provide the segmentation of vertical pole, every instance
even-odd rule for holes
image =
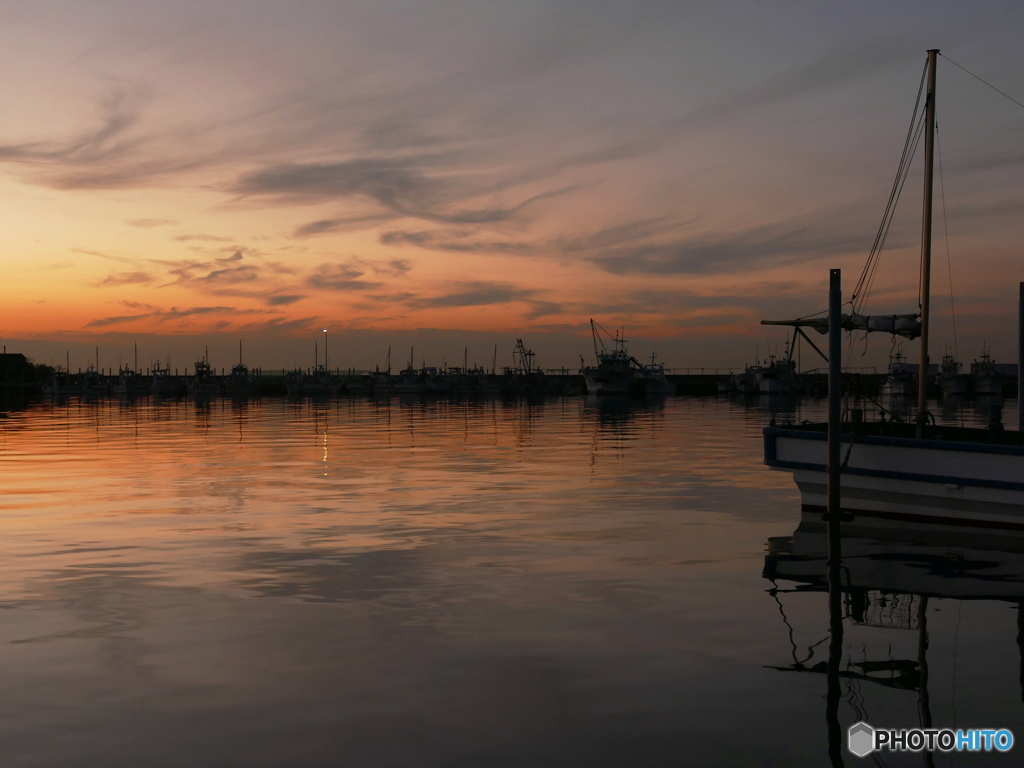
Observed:
[[[936,102],[936,64],[938,49],[928,50],[928,74],[925,133],[925,176],[922,227],[921,288],[921,324],[920,361],[918,375],[918,399],[916,420],[918,437],[922,436],[927,417],[927,383],[929,372],[929,356],[928,352],[929,336],[931,245],[932,219],[933,178]]]
[[[828,404],[827,504],[828,572],[830,638],[827,670],[826,723],[828,728],[830,761],[833,766],[842,766],[842,735],[838,715],[841,692],[839,673],[843,642],[840,519],[841,508],[840,485],[841,377],[842,373],[841,362],[841,269],[831,269],[830,274],[829,307]]]
[[[1024,282],[1020,282],[1019,287],[1018,339],[1018,363],[1017,367],[1018,387],[1018,429],[1024,433],[1024,408],[1021,404],[1024,397]]]
[[[828,343],[829,341],[828,378],[828,393],[827,518],[830,524],[834,520],[838,520],[840,509],[840,446],[841,428],[840,421],[842,388],[841,387],[841,270],[833,268],[830,273]]]
[[[921,595],[917,613],[919,626],[918,631],[919,700],[919,717],[922,728],[930,730],[932,726],[932,715],[930,705],[929,678],[929,667],[927,659],[928,642],[927,613],[929,600],[927,595]],[[934,760],[931,751],[924,751],[923,755],[926,768],[934,768]]]

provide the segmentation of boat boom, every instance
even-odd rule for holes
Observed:
[[[841,327],[848,331],[883,332],[911,339],[917,338],[921,332],[921,326],[919,316],[915,314],[869,315],[852,313],[841,315]],[[762,320],[761,325],[773,325],[800,328],[811,328],[825,335],[828,331],[828,317],[804,318],[792,320]]]

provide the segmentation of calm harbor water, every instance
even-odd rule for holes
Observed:
[[[761,434],[775,403],[678,397],[642,404],[600,404],[578,398],[540,402],[370,401],[157,401],[39,402],[0,418],[0,518],[5,544],[0,562],[0,752],[3,766],[683,766],[828,766],[825,704],[828,619],[815,519],[803,519],[792,477],[763,467]],[[889,569],[848,598],[840,718],[843,729],[862,719],[883,727],[918,727],[926,715],[936,727],[1006,727],[1024,740],[1019,605],[1024,593],[1024,548],[1015,541],[902,541],[883,530],[853,540],[850,552]],[[1012,765],[1024,742],[1008,754],[936,754],[934,765]],[[938,408],[942,419],[985,424],[987,408]],[[797,419],[822,417],[824,403],[811,401],[782,413]],[[922,755],[885,755],[886,765],[923,765]],[[1012,400],[1005,419],[1017,423]]]

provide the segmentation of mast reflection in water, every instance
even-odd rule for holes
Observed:
[[[1024,532],[859,519],[841,523],[842,559],[835,565],[842,598],[830,620],[839,622],[839,631],[809,642],[805,633],[821,620],[802,628],[808,607],[793,604],[829,589],[827,526],[821,515],[805,511],[793,536],[770,538],[763,576],[774,584],[769,593],[777,602],[792,645],[791,661],[771,666],[778,671],[819,673],[826,676],[826,718],[831,764],[858,763],[861,759],[847,752],[847,729],[859,721],[884,729],[934,729],[1008,728],[1019,738],[1024,688]],[[932,765],[958,759],[974,764],[1006,764],[1008,755],[999,753],[901,753],[887,751],[872,753],[888,765]],[[827,640],[827,657],[816,660]]]

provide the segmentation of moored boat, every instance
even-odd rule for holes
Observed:
[[[216,376],[207,360],[203,359],[196,362],[194,376],[187,381],[187,388],[190,395],[213,396],[222,394],[223,389],[221,379]]]
[[[41,386],[42,392],[47,395],[54,396],[78,395],[81,391],[81,387],[69,374],[67,368],[58,366],[54,368],[48,380],[44,381]]]
[[[917,389],[916,374],[912,366],[905,362],[901,349],[897,348],[890,356],[890,363],[887,377],[882,386],[882,395],[890,397],[903,397],[915,395]]]
[[[121,396],[130,396],[148,394],[150,393],[150,383],[135,370],[127,367],[122,367],[119,371],[117,380],[112,383],[112,390],[113,394]]]
[[[762,365],[754,367],[750,373],[753,377],[757,393],[762,394],[790,394],[794,392],[796,383],[796,373],[795,362],[788,354],[783,358],[777,358],[773,355],[769,355],[769,359]]]
[[[230,375],[224,378],[223,385],[224,391],[227,396],[235,398],[244,398],[258,395],[257,381],[243,361],[242,344],[240,339],[239,344],[239,362],[233,366]]]
[[[1004,378],[998,371],[995,363],[983,345],[983,351],[978,360],[972,362],[970,370],[974,394],[978,396],[997,397],[1003,395]]]
[[[840,475],[840,506],[844,511],[866,516],[924,519],[950,524],[969,524],[990,527],[1024,528],[1024,442],[1020,431],[1007,431],[1000,422],[997,408],[987,429],[939,426],[927,409],[926,375],[918,376],[917,411],[914,424],[862,421],[860,410],[853,410],[843,426]],[[826,503],[828,453],[827,446],[828,424],[771,425],[764,430],[765,462],[770,468],[792,472],[805,509],[823,509]],[[928,51],[926,115],[924,122],[925,151],[924,222],[922,229],[922,275],[930,275],[932,186],[935,131],[935,67],[938,51]],[[921,372],[928,371],[928,346],[930,287],[928,279],[921,281],[921,310],[919,326],[910,323],[907,316],[894,316],[890,333],[921,339]],[[798,328],[809,323],[799,320],[784,322]],[[851,318],[845,315],[837,324],[846,327]],[[837,298],[833,317],[839,318]],[[1024,283],[1020,286],[1024,306]]]
[[[584,367],[583,374],[588,395],[604,396],[609,395],[629,395],[641,379],[640,369],[632,360],[626,348],[626,341],[617,330],[613,337],[592,319],[590,319],[597,363],[597,367]],[[602,332],[613,344],[609,347],[602,336]]]
[[[256,380],[249,371],[248,367],[240,362],[232,367],[231,373],[225,378],[223,383],[224,391],[227,396],[236,398],[253,396],[257,394]]]
[[[962,372],[962,364],[947,352],[943,355],[936,381],[938,387],[944,397],[955,397],[967,395],[972,376]]]
[[[182,395],[185,389],[184,382],[177,376],[172,374],[169,368],[157,361],[154,365],[151,372],[151,381],[150,390],[153,395],[168,397],[176,397]]]
[[[289,373],[286,379],[286,390],[288,395],[292,397],[333,397],[338,395],[341,389],[341,382],[336,379],[324,365],[317,364],[313,369],[307,372],[296,370]]]
[[[644,363],[641,367],[641,394],[645,396],[662,396],[671,393],[671,386],[666,376],[664,364],[656,361],[656,354],[651,354],[651,363]]]

